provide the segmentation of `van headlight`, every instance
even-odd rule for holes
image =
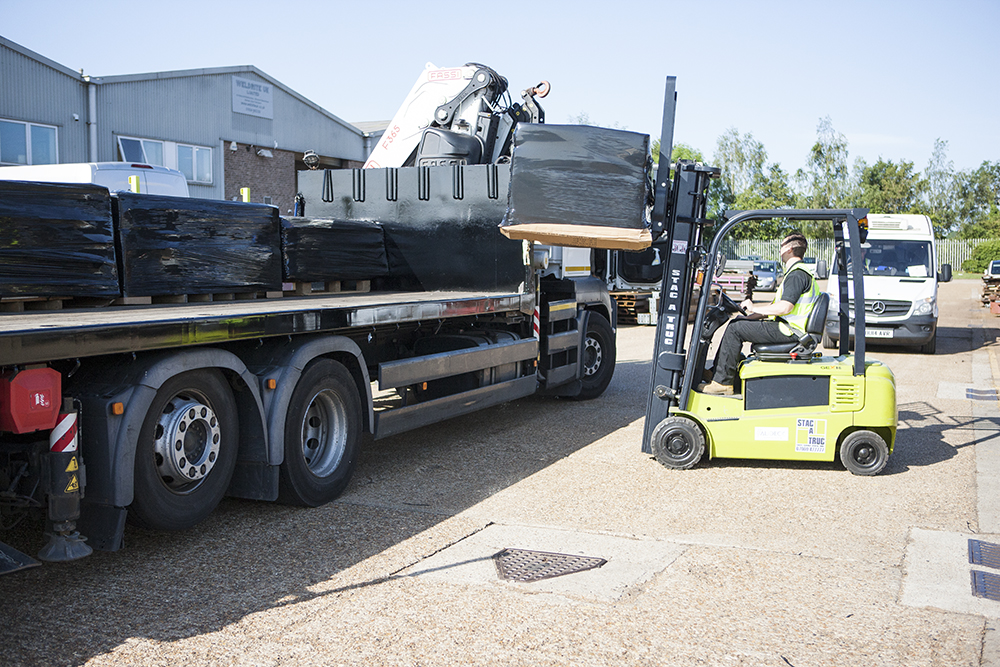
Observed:
[[[914,315],[927,315],[933,312],[935,304],[935,297],[927,297],[929,298],[922,299],[915,302]]]

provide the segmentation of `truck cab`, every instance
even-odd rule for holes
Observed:
[[[931,354],[935,353],[938,312],[937,294],[939,282],[951,280],[951,265],[943,265],[939,273],[932,223],[927,216],[906,214],[884,215],[870,214],[868,240],[862,247],[867,342],[916,346],[922,353]],[[824,334],[824,345],[833,348],[840,334],[835,314],[839,311],[839,295],[836,280],[831,279],[828,288],[831,304]],[[833,263],[831,277],[836,276],[841,268]],[[853,286],[849,293],[853,309]],[[849,265],[846,270],[850,276],[854,268]]]

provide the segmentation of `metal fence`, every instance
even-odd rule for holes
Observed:
[[[757,239],[745,240],[724,239],[721,248],[727,258],[736,259],[742,257],[757,256],[764,260],[778,260],[778,248],[781,241],[776,239],[768,240]],[[950,264],[956,272],[961,270],[962,263],[971,257],[972,250],[978,245],[991,239],[940,239],[936,241],[939,264]],[[829,266],[833,255],[833,239],[811,239],[807,256],[826,260]]]

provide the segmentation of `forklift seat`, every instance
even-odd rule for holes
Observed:
[[[766,344],[752,344],[751,355],[763,361],[787,361],[799,359],[810,359],[820,340],[826,320],[829,304],[829,295],[824,292],[819,295],[806,323],[805,332],[799,339],[784,343]]]

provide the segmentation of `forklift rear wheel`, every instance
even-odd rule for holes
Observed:
[[[697,464],[703,455],[705,447],[705,438],[699,426],[689,418],[679,416],[666,418],[658,424],[651,435],[651,443],[654,456],[661,464],[667,467],[677,469],[688,469]]]
[[[888,462],[889,450],[883,438],[876,433],[866,430],[851,432],[843,441],[840,448],[840,457],[843,464],[851,473],[858,475],[871,476],[876,474],[882,470]]]
[[[584,400],[598,397],[605,391],[613,376],[616,359],[616,345],[614,333],[608,320],[597,312],[590,312],[582,355],[583,365],[582,389],[575,398]]]

